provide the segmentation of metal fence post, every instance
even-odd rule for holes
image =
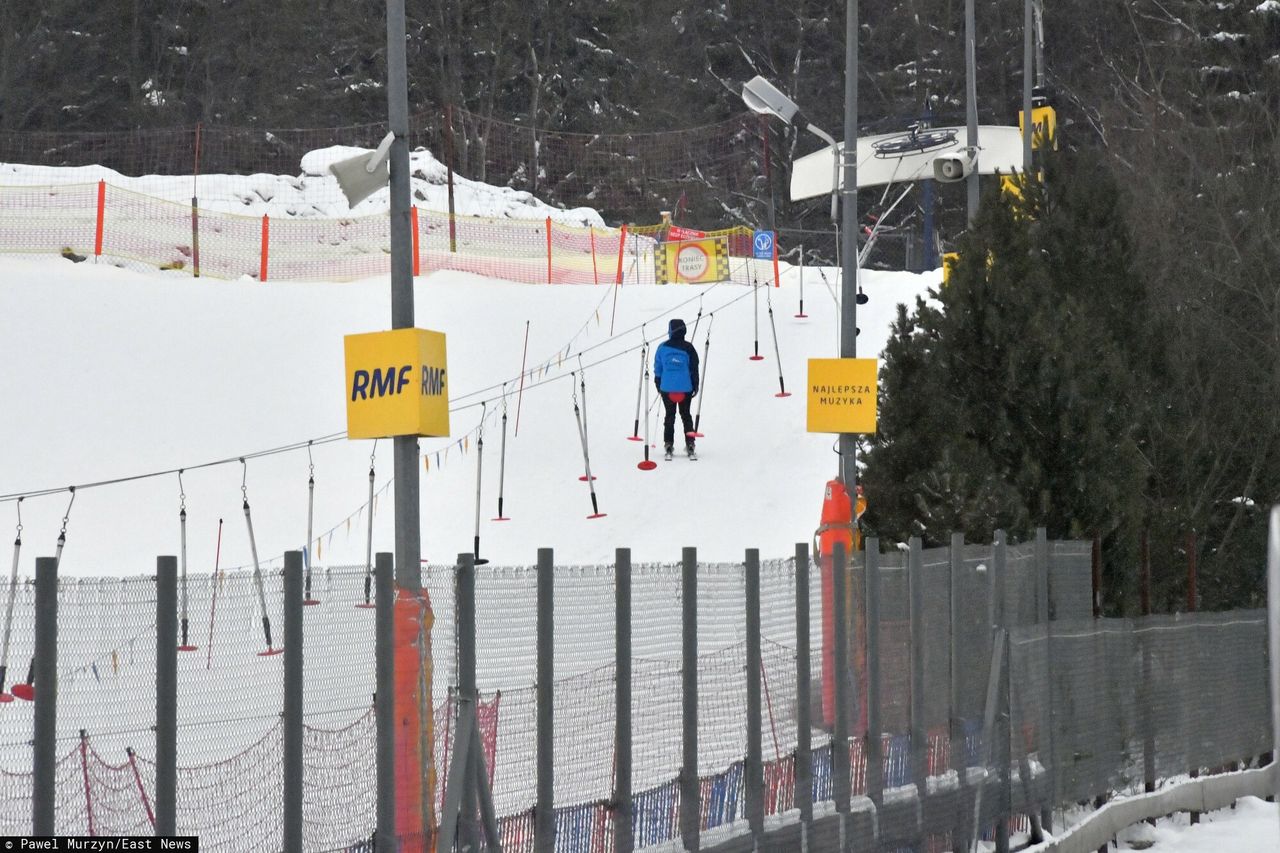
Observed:
[[[883,801],[883,773],[880,675],[880,587],[879,542],[878,537],[869,537],[864,541],[865,581],[864,599],[866,611],[867,706],[866,761],[866,793],[879,808]]]
[[[810,562],[808,543],[797,543],[795,547],[795,576],[797,743],[795,754],[794,787],[794,802],[800,813],[802,851],[808,851],[808,830],[813,818],[811,731],[812,717],[811,694],[809,570]]]
[[[922,543],[920,537],[911,537],[909,541],[908,577],[910,642],[911,652],[910,729],[912,765],[912,780],[916,787],[918,801],[923,802],[926,794],[927,764],[927,734],[925,718],[925,686],[924,667],[925,659],[924,586],[922,555]]]
[[[303,597],[303,560],[301,551],[294,550],[284,553],[283,613],[284,628],[283,765],[283,853],[301,853],[303,846],[303,802],[304,780],[303,746],[304,742],[303,713]]]
[[[58,563],[57,558],[37,558],[35,578],[36,610],[35,614],[34,725],[33,833],[37,836],[55,835],[57,682],[57,609]]]
[[[745,552],[746,634],[746,659],[747,751],[745,773],[746,814],[753,838],[757,844],[763,843],[764,821],[763,774],[762,757],[761,648],[760,594],[760,562],[758,549],[750,548]]]
[[[699,849],[700,808],[700,786],[698,774],[697,697],[697,548],[684,546],[682,554],[682,715],[683,737],[679,822],[680,834],[687,853],[696,853]]]
[[[849,743],[850,701],[849,644],[847,625],[848,556],[843,542],[836,542],[833,549],[832,617],[834,632],[833,666],[835,682],[835,711],[831,744],[832,758],[832,788],[837,812],[842,815],[840,827],[842,849],[845,842],[845,817],[849,813],[851,792]]]
[[[178,623],[177,618],[177,561],[175,556],[158,556],[157,561],[157,581],[156,710],[155,730],[156,750],[155,787],[155,834],[159,836],[176,836],[176,757],[177,668]]]
[[[1003,638],[1001,654],[1004,664],[1000,672],[997,687],[997,715],[992,752],[999,774],[1001,812],[996,824],[996,853],[1009,853],[1009,837],[1013,798],[1011,765],[1012,751],[1012,704],[1010,700],[1012,662],[1011,657],[1012,644],[1008,635],[1006,613],[1006,585],[1007,555],[1005,535],[1001,529],[993,533],[993,554],[990,574],[991,620],[996,642]],[[1038,827],[1038,820],[1033,821]]]
[[[1049,781],[1048,796],[1041,810],[1041,822],[1044,831],[1051,832],[1053,826],[1052,811],[1057,799],[1059,770],[1057,760],[1054,729],[1055,705],[1053,683],[1056,672],[1053,659],[1053,631],[1050,615],[1050,582],[1049,551],[1046,527],[1036,527],[1033,560],[1036,577],[1036,603],[1037,623],[1045,627],[1045,670],[1048,674],[1048,701],[1044,703],[1044,717],[1045,737],[1043,741],[1048,744],[1048,756],[1041,756],[1041,764],[1047,768]]]
[[[1280,505],[1274,505],[1270,511],[1267,556],[1267,573],[1269,637],[1268,641],[1273,734],[1271,759],[1273,763],[1280,759]],[[1276,774],[1274,788],[1276,798],[1280,800],[1280,774]]]
[[[960,706],[961,662],[958,625],[962,617],[961,591],[963,582],[961,575],[964,538],[962,533],[952,533],[950,539],[949,568],[949,719],[949,761],[951,769],[957,773],[960,806],[956,816],[958,831],[952,831],[952,853],[967,853],[967,820],[969,812],[964,806],[967,796],[967,761],[964,729]]]
[[[614,810],[614,853],[631,853],[633,846],[631,782],[632,768],[631,673],[631,554],[629,548],[618,548],[616,552],[615,589],[616,723],[615,733],[616,755]]]
[[[554,681],[554,556],[552,548],[539,548],[537,552],[537,664],[537,703],[536,720],[537,734],[535,836],[535,853],[553,853],[555,846],[554,783],[554,727],[553,723]]]
[[[473,728],[478,722],[477,715],[479,697],[476,682],[477,655],[476,642],[475,567],[473,553],[459,553],[457,563],[457,637],[459,664],[458,681],[458,700],[461,714],[465,714],[472,725],[466,743],[461,742],[461,725],[455,741],[455,749],[460,751],[470,749],[472,741],[477,739]],[[456,837],[460,850],[479,850],[478,813],[476,793],[479,781],[474,762],[468,761],[464,769]]]
[[[375,624],[375,670],[376,764],[377,792],[375,848],[378,853],[393,853],[398,849],[395,821],[396,784],[395,769],[394,643],[394,558],[390,552],[378,552],[375,562],[376,605]]]

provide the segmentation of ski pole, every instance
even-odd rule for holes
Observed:
[[[588,483],[592,505],[593,513],[586,518],[591,519],[603,517],[604,513],[599,512],[597,496],[594,489],[593,480],[590,469],[589,456],[583,417],[577,401],[576,387],[573,387],[573,407],[583,451],[585,476],[578,478]],[[571,382],[576,376],[571,372]]]
[[[522,364],[517,404],[517,412],[514,435],[518,436],[519,419],[521,407],[523,387],[524,386],[527,358],[527,348],[529,333],[530,321],[526,320],[526,327],[522,358]]]
[[[754,354],[748,358],[754,361],[764,359],[759,353],[758,312],[758,279],[753,275],[752,283],[753,291],[754,334]]]
[[[3,649],[0,653],[0,702],[12,702],[13,696],[3,690],[7,681],[7,672],[12,623],[16,594],[17,577],[21,544],[21,534],[22,526],[20,514],[20,509],[22,498],[18,498],[19,518],[15,540],[9,593],[6,610]]]
[[[207,649],[207,655],[206,670],[211,669],[212,641],[213,637],[217,595],[220,587],[219,575],[220,557],[220,546],[223,522],[221,517],[219,521],[215,554],[215,564],[212,577],[213,590],[211,596],[211,604],[209,634]]]
[[[482,414],[477,441],[476,499],[475,504],[475,517],[473,555],[475,565],[488,564],[489,560],[480,558],[480,522],[481,500],[483,441],[484,418],[485,419],[484,406],[482,402]]]
[[[278,654],[284,649],[275,649],[272,640],[269,616],[267,610],[264,586],[252,523],[250,505],[247,499],[247,490],[242,481],[243,511],[245,516],[254,567],[253,578],[257,593],[262,614],[262,622],[267,649],[263,652],[257,653],[261,656],[269,656]]]
[[[498,521],[503,521],[510,520],[503,514],[503,502],[504,498],[503,494],[505,471],[505,455],[508,417],[507,419],[505,391],[504,388],[502,423],[502,436],[500,448],[500,471],[499,480],[498,513],[497,517],[491,520]]]
[[[187,515],[185,507],[185,491],[182,485],[182,468],[178,473],[180,492],[180,509],[179,518],[180,522],[181,582],[181,615],[180,619],[181,635],[181,641],[177,651],[195,651],[197,647],[190,644],[189,639],[188,600],[187,543]]]
[[[799,313],[793,316],[797,318],[807,318],[808,315],[804,313],[804,295],[803,291],[804,277],[804,248],[802,243],[799,248],[800,249],[799,266]]]
[[[320,602],[312,597],[312,554],[314,547],[313,535],[314,497],[315,484],[314,477],[314,464],[311,454],[311,447],[312,441],[308,440],[309,473],[308,492],[307,535],[304,553],[306,564],[303,605],[316,605]]]
[[[705,393],[705,383],[709,362],[710,333],[714,322],[714,312],[709,317],[709,325],[704,344],[704,354],[701,366],[701,377],[697,399],[697,408],[694,421],[694,430],[687,435],[693,438],[700,438],[704,436],[699,430],[702,404]]]
[[[647,381],[647,340],[643,342],[640,355],[640,361],[639,384],[637,391],[636,411],[633,429],[633,435],[627,438],[628,440],[637,441],[641,441],[639,434],[639,427],[642,395]],[[643,326],[642,328],[642,338],[643,336]]]
[[[584,453],[584,457],[588,455],[588,446],[589,442],[588,437],[587,412],[587,394],[585,384],[585,375],[583,372],[579,377],[582,396],[582,404],[580,428],[582,433],[582,438]],[[585,475],[579,478],[581,480],[590,481],[596,479],[590,474],[589,467]],[[580,370],[581,368],[581,357],[579,356]]]
[[[647,411],[649,391],[649,374],[646,361],[646,368],[643,374],[642,379],[646,404],[645,432],[644,441],[644,459],[636,466],[641,470],[654,470],[657,466],[656,462],[650,460],[649,419]]]
[[[789,392],[786,391],[784,381],[776,330],[770,297],[767,301],[767,307],[769,320],[775,353],[775,359],[778,365],[778,376],[780,388],[780,392],[774,396],[781,398],[791,396]]]

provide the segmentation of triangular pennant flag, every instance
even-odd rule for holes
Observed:
[[[113,674],[118,675],[119,667],[119,660],[117,650],[113,649],[111,654]]]
[[[464,436],[463,443],[463,447],[465,453],[469,448],[469,436]]]
[[[429,472],[430,470],[430,456],[424,456],[424,471]]]
[[[600,316],[598,308],[595,313],[595,318],[598,326],[599,324],[600,326]]]
[[[100,682],[101,680],[99,672],[95,662],[91,664],[91,669],[96,681]]]
[[[438,467],[440,466],[440,457],[439,452],[438,450],[435,454],[437,468]]]
[[[345,522],[346,526],[346,531],[349,536],[350,528],[351,518],[349,515]]]

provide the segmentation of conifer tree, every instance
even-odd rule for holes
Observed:
[[[1051,538],[1103,536],[1113,566],[1125,565],[1141,523],[1149,468],[1141,450],[1150,413],[1149,345],[1144,334],[1144,287],[1131,266],[1119,190],[1091,156],[1063,153],[1049,159],[1046,181],[1021,180],[1021,196],[987,194],[974,227],[959,242],[960,261],[934,305],[919,302],[912,316],[902,310],[882,367],[881,431],[872,439],[865,479],[870,499],[867,524],[885,538],[919,534],[932,544],[944,544],[953,530],[980,542],[1001,527],[1015,540],[1032,537],[1035,526],[1045,525]],[[1118,576],[1108,587],[1118,597],[1124,589]]]

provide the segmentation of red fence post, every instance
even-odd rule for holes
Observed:
[[[778,251],[777,236],[775,232],[772,253],[772,263],[775,282],[775,289],[780,287],[779,267],[778,262]]]
[[[419,220],[418,209],[415,205],[411,207],[411,218],[413,263],[412,275],[416,277],[420,275],[420,255],[419,232]]]
[[[593,279],[595,284],[599,283],[595,246],[594,231],[594,226],[589,226],[590,245],[592,258],[593,270]]]
[[[616,278],[615,284],[619,285],[622,283],[623,273],[623,260],[626,236],[627,236],[627,226],[624,222],[621,228],[619,242],[619,247]]]
[[[101,256],[103,248],[103,237],[105,205],[105,180],[99,180],[98,186],[96,214],[95,247],[94,253],[96,257]]]
[[[269,217],[265,213],[262,218],[261,235],[260,262],[260,273],[259,278],[260,282],[266,282],[268,278],[269,240]]]
[[[545,221],[547,253],[547,283],[552,284],[552,253],[551,218],[548,216]]]

